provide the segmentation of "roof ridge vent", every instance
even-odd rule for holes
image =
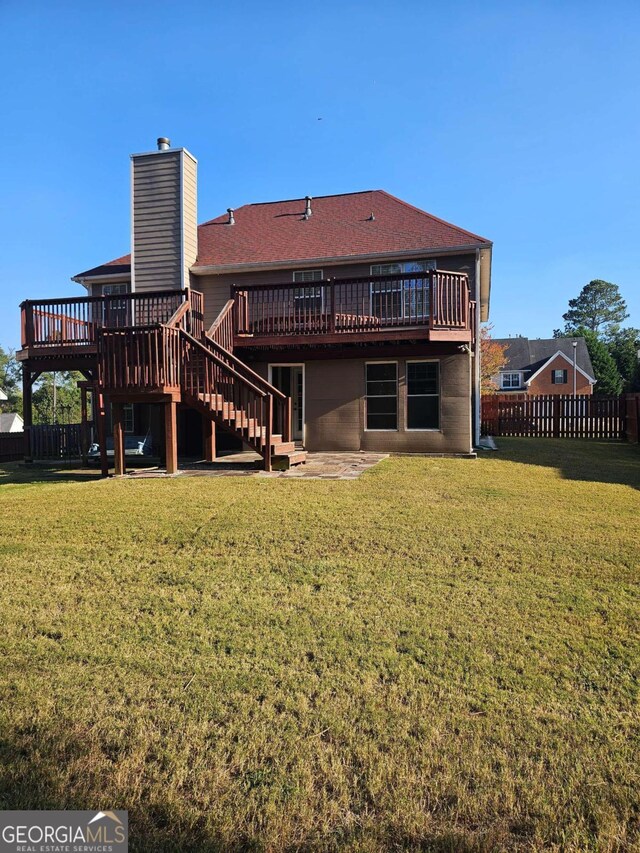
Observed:
[[[228,219],[227,224],[230,225],[235,225],[234,209],[230,207],[228,208],[227,209],[228,215]]]

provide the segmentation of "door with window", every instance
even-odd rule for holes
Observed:
[[[423,322],[429,316],[429,278],[423,274],[436,269],[436,262],[432,260],[421,260],[402,263],[378,264],[372,265],[370,269],[373,276],[391,276],[398,275],[397,279],[389,278],[386,281],[371,282],[371,314],[387,324]],[[416,273],[416,278],[405,277],[411,273]]]
[[[291,430],[292,440],[299,442],[303,441],[304,429],[304,366],[300,364],[269,365],[269,380],[278,390],[292,398],[292,419]],[[278,431],[281,431],[281,426],[277,425]]]
[[[103,288],[103,296],[108,297],[105,301],[104,312],[104,325],[107,327],[123,328],[133,324],[130,308],[132,304],[131,300],[125,299],[118,299],[117,296],[129,293],[129,284],[119,284],[105,285]]]

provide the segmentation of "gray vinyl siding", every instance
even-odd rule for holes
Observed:
[[[133,156],[132,199],[133,232],[132,236],[134,289],[138,291],[179,289],[188,282],[188,268],[195,262],[197,238],[196,217],[196,163],[186,151],[176,150]]]

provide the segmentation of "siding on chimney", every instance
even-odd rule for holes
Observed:
[[[196,161],[183,149],[177,149],[132,156],[132,276],[133,288],[136,292],[179,289],[188,285],[188,270],[195,260],[197,251],[196,194]]]

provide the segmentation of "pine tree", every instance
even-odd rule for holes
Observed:
[[[594,389],[596,394],[611,395],[619,395],[622,391],[623,381],[615,362],[606,345],[593,330],[586,328],[579,328],[574,331],[574,336],[584,338],[586,343],[597,383]]]
[[[585,328],[606,337],[613,336],[618,330],[621,324],[628,316],[626,303],[622,297],[617,284],[601,280],[593,280],[583,287],[578,297],[569,301],[569,309],[563,316],[565,323],[564,336],[576,335],[576,328]]]
[[[624,383],[624,390],[631,391],[639,370],[638,353],[640,349],[640,329],[629,327],[618,330],[606,343]]]

